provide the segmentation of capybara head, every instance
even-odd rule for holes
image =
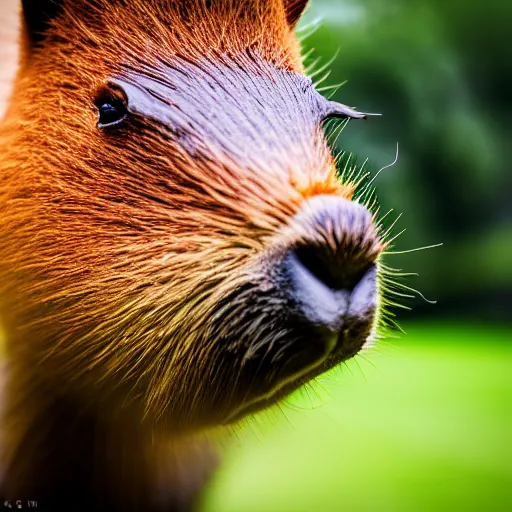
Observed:
[[[12,359],[38,383],[87,403],[106,403],[135,408],[144,420],[178,429],[229,423],[246,414],[273,403],[314,377],[355,354],[375,335],[379,303],[379,256],[383,247],[373,214],[354,199],[355,184],[340,182],[322,124],[329,118],[363,117],[349,108],[323,98],[305,74],[293,29],[307,2],[303,0],[25,0],[24,5],[27,29],[19,73],[2,131],[0,210],[1,312]]]

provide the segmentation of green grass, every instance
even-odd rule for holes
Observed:
[[[319,387],[299,393],[279,411],[262,414],[252,420],[227,450],[222,469],[211,486],[205,502],[204,512],[271,512],[462,511],[512,511],[512,330],[507,328],[461,327],[455,325],[419,326],[408,328],[409,334],[388,344],[340,369]]]

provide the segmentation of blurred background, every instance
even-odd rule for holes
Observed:
[[[330,75],[319,87],[345,83],[332,98],[364,111],[382,113],[382,117],[349,124],[337,142],[340,149],[354,153],[373,175],[394,161],[398,143],[399,157],[396,165],[381,172],[375,182],[383,213],[393,208],[389,223],[402,213],[394,232],[405,231],[394,244],[397,252],[443,243],[443,247],[387,257],[388,266],[419,274],[404,281],[438,304],[433,305],[420,298],[400,300],[412,310],[396,310],[397,320],[407,334],[391,334],[369,353],[363,354],[281,405],[252,419],[226,447],[226,460],[205,501],[204,510],[210,512],[504,511],[512,509],[512,173],[509,165],[512,158],[512,46],[509,40],[512,21],[512,3],[502,0],[475,2],[464,0],[313,0],[300,28],[305,53],[314,49],[307,62],[322,58],[316,69],[333,58]]]

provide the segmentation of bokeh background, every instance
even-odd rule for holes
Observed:
[[[418,274],[405,282],[438,304],[433,305],[420,298],[400,300],[412,310],[397,310],[397,319],[407,334],[392,334],[377,347],[293,396],[278,408],[254,417],[227,446],[224,467],[212,485],[203,505],[206,512],[512,511],[512,175],[510,164],[512,157],[512,46],[509,39],[512,22],[512,3],[502,0],[313,0],[301,26],[304,51],[315,50],[308,62],[321,55],[323,64],[334,58],[330,75],[319,87],[348,82],[335,93],[334,98],[364,111],[383,113],[382,117],[349,124],[338,141],[339,148],[354,153],[373,175],[394,161],[398,143],[400,157],[394,166],[381,172],[375,182],[383,213],[393,208],[390,221],[402,214],[394,231],[406,230],[395,243],[397,252],[443,243],[443,247],[387,257],[389,266]]]

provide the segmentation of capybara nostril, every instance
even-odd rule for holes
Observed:
[[[333,290],[341,290],[352,291],[375,261],[380,251],[380,242],[375,230],[371,214],[363,205],[342,198],[327,196],[317,196],[306,203],[296,219],[308,233],[299,241],[294,249],[295,254],[300,263],[327,287]]]
[[[333,290],[341,290],[352,291],[362,278],[372,264],[365,256],[358,258],[351,259],[343,256],[339,256],[332,252],[329,246],[319,243],[313,243],[309,244],[302,244],[294,250],[295,255],[299,262],[315,277],[326,286]]]
[[[289,292],[301,315],[313,324],[323,326],[337,332],[346,326],[347,322],[371,321],[376,309],[377,285],[376,264],[382,245],[374,224],[372,214],[362,205],[339,197],[325,196],[318,196],[307,201],[294,219],[291,228],[296,231],[297,237],[284,259],[284,270],[287,275],[290,288]]]

